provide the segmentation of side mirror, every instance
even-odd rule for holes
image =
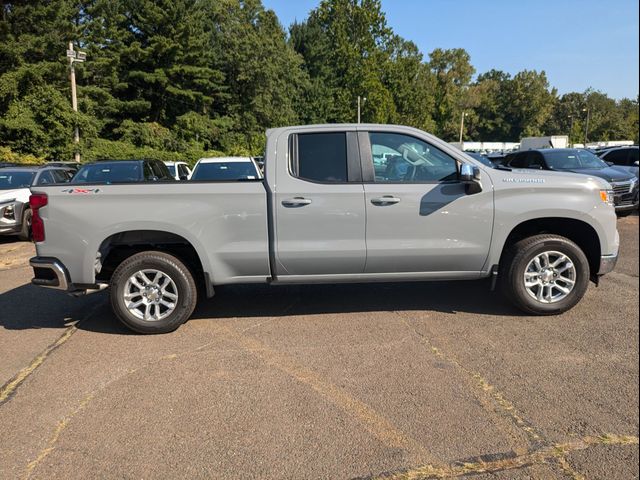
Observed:
[[[462,164],[460,171],[460,179],[462,183],[475,183],[480,181],[480,170],[478,167],[468,164]]]
[[[480,170],[478,167],[468,164],[462,164],[460,171],[460,179],[461,183],[465,184],[466,194],[472,194],[480,192],[482,190],[480,174]]]

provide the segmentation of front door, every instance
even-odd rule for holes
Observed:
[[[357,274],[363,273],[366,255],[364,189],[362,184],[356,132],[328,131],[327,132],[294,134],[288,138],[288,165],[284,166],[285,162],[279,162],[273,207],[276,215],[275,241],[276,273],[282,280],[285,276]]]
[[[485,178],[483,191],[467,195],[464,185],[458,181],[459,162],[451,156],[422,139],[409,135],[382,131],[360,133],[363,157],[363,170],[365,190],[367,259],[365,273],[418,272],[476,272],[481,271],[488,255],[491,239],[493,216],[493,195],[489,180]]]

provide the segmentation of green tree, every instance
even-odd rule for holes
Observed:
[[[433,93],[434,101],[434,107],[433,118],[436,124],[436,134],[447,140],[456,140],[461,115],[464,110],[468,109],[468,88],[475,70],[471,64],[469,54],[464,49],[454,49],[448,50],[436,49],[429,54],[428,68],[433,77],[434,87]]]

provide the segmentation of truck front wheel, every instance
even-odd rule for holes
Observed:
[[[590,273],[588,261],[583,251],[572,241],[562,236],[544,234],[523,239],[512,246],[505,256],[502,268],[501,279],[503,289],[508,298],[520,309],[529,314],[542,315],[550,315],[559,314],[573,308],[581,299],[587,290]]]
[[[197,299],[197,289],[191,272],[179,259],[167,253],[155,251],[147,251],[133,255],[122,262],[113,273],[110,284],[110,297],[112,308],[120,320],[129,328],[139,333],[165,333],[175,330],[190,317],[196,305]]]

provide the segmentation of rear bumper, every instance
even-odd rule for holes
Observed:
[[[599,276],[605,275],[613,271],[616,265],[618,259],[618,255],[617,253],[613,255],[605,255],[601,256],[600,265],[598,273],[598,277]]]
[[[45,287],[63,290],[70,290],[71,283],[67,269],[60,261],[52,257],[32,257],[29,262],[34,271],[34,277],[31,282],[32,284]]]
[[[32,257],[29,262],[34,271],[34,276],[30,282],[34,285],[66,291],[73,296],[79,296],[100,291],[108,287],[108,283],[90,284],[76,284],[72,283],[67,269],[61,261],[53,257]]]

